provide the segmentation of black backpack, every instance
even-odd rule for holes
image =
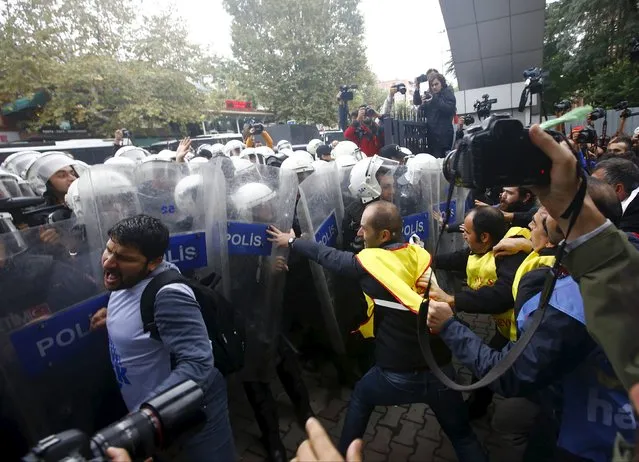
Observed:
[[[144,332],[150,332],[152,338],[161,341],[154,318],[154,307],[156,296],[159,290],[167,284],[182,283],[190,287],[193,291],[200,306],[203,319],[206,326],[209,338],[212,342],[214,359],[216,368],[225,376],[242,369],[244,363],[245,341],[245,331],[243,323],[228,300],[215,289],[221,278],[213,273],[199,281],[188,279],[175,270],[169,270],[159,274],[153,278],[142,293],[140,304],[140,308]]]

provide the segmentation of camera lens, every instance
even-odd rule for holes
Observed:
[[[126,449],[133,460],[147,458],[159,450],[167,448],[179,438],[185,438],[192,435],[201,429],[206,421],[206,416],[202,409],[203,401],[203,391],[193,380],[187,380],[141,405],[140,410],[130,415],[95,434],[91,441],[91,450],[95,457],[104,457],[108,447],[120,447]]]
[[[96,457],[104,456],[108,447],[119,447],[127,450],[132,459],[148,457],[154,453],[159,444],[158,431],[161,435],[160,422],[153,416],[151,411],[145,409],[132,414],[95,434],[91,441],[91,450]]]

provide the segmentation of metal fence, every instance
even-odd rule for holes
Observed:
[[[383,118],[385,145],[394,144],[410,149],[414,154],[428,152],[428,148],[426,119],[420,117],[416,106],[408,105],[398,105],[393,110],[390,117]]]

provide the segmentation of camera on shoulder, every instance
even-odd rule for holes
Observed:
[[[450,183],[460,187],[478,189],[514,185],[542,185],[550,183],[551,160],[530,141],[528,128],[524,128],[520,121],[504,114],[493,114],[482,122],[481,126],[470,127],[461,142],[457,150],[451,151],[444,160],[443,169],[444,176]],[[562,138],[557,132],[548,132],[559,142]]]

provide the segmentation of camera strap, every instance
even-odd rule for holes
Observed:
[[[420,307],[417,318],[418,328],[418,340],[422,353],[431,372],[447,387],[456,391],[467,392],[485,387],[499,378],[512,366],[527,346],[541,323],[547,306],[560,273],[561,263],[565,254],[566,239],[559,246],[555,263],[546,278],[538,306],[532,316],[532,321],[527,329],[506,355],[485,375],[475,383],[468,385],[462,385],[449,378],[438,365],[434,357],[430,344],[430,339],[433,335],[427,325],[427,319],[429,300],[428,295],[431,287],[432,271],[425,294],[425,298]],[[577,176],[582,180],[578,190],[573,200],[561,217],[565,219],[570,217],[569,224],[565,237],[569,236],[583,205],[587,189],[586,175],[577,162]],[[447,211],[437,243],[435,251],[436,256],[443,234],[443,230],[450,218],[450,204],[454,188],[450,186],[447,199]],[[433,265],[433,270],[437,268]]]

